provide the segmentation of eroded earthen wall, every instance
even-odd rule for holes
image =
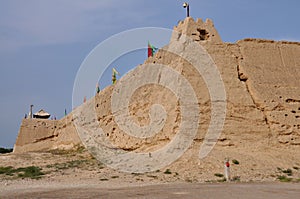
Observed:
[[[197,135],[194,142],[202,142],[208,127],[211,118],[210,105],[210,96],[204,81],[190,63],[178,56],[167,51],[168,47],[172,46],[172,41],[180,38],[182,34],[186,34],[205,48],[218,68],[225,86],[227,98],[227,110],[224,128],[218,144],[222,146],[250,146],[255,142],[256,146],[277,145],[300,145],[300,129],[300,44],[289,42],[277,42],[265,40],[247,39],[234,43],[223,43],[211,20],[204,22],[199,19],[195,21],[191,18],[186,18],[173,29],[180,34],[173,34],[169,45],[157,52],[154,56],[149,58],[145,63],[159,63],[172,68],[185,77],[190,83],[195,91],[199,104],[201,118]],[[164,128],[154,136],[150,138],[140,139],[130,136],[120,130],[115,122],[111,109],[111,96],[114,86],[108,87],[95,96],[95,108],[100,126],[113,144],[125,150],[150,151],[159,148],[170,141],[176,133],[180,124],[180,112],[176,96],[169,90],[157,85],[147,85],[138,89],[130,99],[129,110],[133,120],[142,126],[149,124],[149,108],[156,103],[163,105],[167,113],[167,117]],[[19,152],[45,150],[57,148],[69,148],[81,143],[73,123],[72,114],[58,121],[29,119],[23,120],[15,146],[14,151]],[[143,65],[139,65],[131,75],[139,73],[143,69]]]
[[[14,152],[17,153],[27,152],[34,151],[39,151],[55,149],[70,149],[76,146],[81,144],[81,141],[77,134],[77,132],[72,121],[72,115],[68,115],[68,116],[60,120],[33,119],[23,119],[21,125],[17,139],[14,148]]]

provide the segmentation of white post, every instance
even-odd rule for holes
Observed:
[[[228,157],[226,160],[225,158],[224,165],[224,170],[225,168],[224,174],[225,172],[225,177],[226,181],[230,181],[230,165]]]

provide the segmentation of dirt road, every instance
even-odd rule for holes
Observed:
[[[0,198],[59,198],[139,198],[162,198],[160,199],[169,198],[201,198],[210,199],[215,198],[232,199],[239,198],[248,199],[252,198],[259,199],[277,199],[281,198],[298,199],[300,194],[300,183],[239,183],[237,184],[233,183],[211,184],[176,183],[178,184],[170,184],[138,186],[119,187],[117,188],[112,187],[110,188],[106,188],[101,185],[78,185],[70,187],[66,185],[52,186],[49,187],[45,185],[38,187],[26,188],[26,186],[22,187],[17,187],[0,191]]]

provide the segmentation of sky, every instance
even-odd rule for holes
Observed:
[[[186,13],[182,5],[184,1],[176,0],[162,0],[158,1],[140,0],[26,0],[0,0],[0,127],[0,147],[12,148],[16,140],[21,122],[26,112],[28,115],[30,103],[34,105],[34,113],[42,108],[58,118],[64,117],[64,110],[72,111],[72,92],[76,75],[82,63],[90,52],[100,43],[118,33],[135,28],[152,27],[159,27],[171,29],[181,20],[185,19]],[[300,14],[299,10],[300,1],[294,0],[189,0],[190,14],[193,18],[212,19],[223,41],[232,43],[245,38],[260,38],[277,40],[300,41]],[[147,58],[146,49],[148,41],[145,41],[145,48],[131,52],[114,61],[113,66],[117,65],[122,76],[129,70],[142,63]],[[109,69],[104,75],[100,83],[101,87],[108,85],[111,74]],[[156,44],[159,48],[161,44]]]

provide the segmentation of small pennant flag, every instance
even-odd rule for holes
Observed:
[[[114,68],[111,70],[113,71],[113,75],[119,75],[119,72]]]

